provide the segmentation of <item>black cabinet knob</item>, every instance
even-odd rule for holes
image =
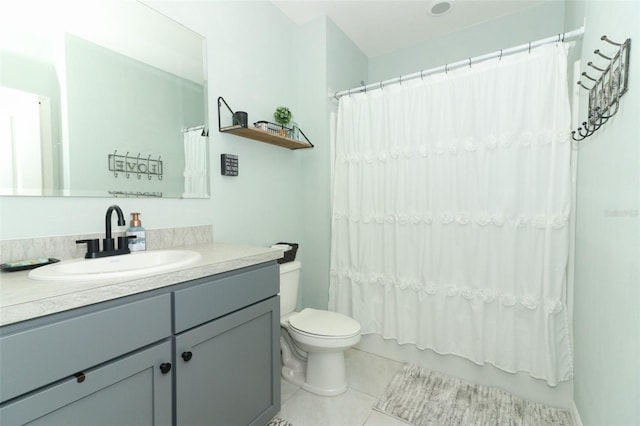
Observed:
[[[166,374],[170,371],[172,367],[171,363],[162,363],[159,368],[162,373],[162,374]]]
[[[79,372],[74,375],[77,381],[77,383],[82,383],[84,382],[86,378],[85,373],[81,372]]]
[[[181,356],[185,362],[187,362],[191,360],[193,354],[190,351],[186,351],[182,353]]]

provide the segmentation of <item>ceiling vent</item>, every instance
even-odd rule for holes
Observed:
[[[441,16],[447,13],[451,10],[452,6],[452,0],[435,0],[430,3],[429,8],[429,13],[433,16]]]

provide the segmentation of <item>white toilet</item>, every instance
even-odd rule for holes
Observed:
[[[301,263],[297,261],[280,264],[281,347],[282,359],[282,377],[310,392],[327,396],[338,395],[346,391],[347,387],[344,356],[344,351],[360,341],[361,324],[349,317],[335,312],[305,308],[299,313],[294,311],[297,303]]]

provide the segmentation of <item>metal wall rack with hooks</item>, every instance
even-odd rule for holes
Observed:
[[[135,156],[130,155],[129,151],[124,155],[118,154],[116,149],[113,154],[108,154],[108,170],[114,172],[114,177],[118,177],[120,173],[124,173],[126,178],[129,179],[133,173],[140,179],[144,176],[147,176],[148,180],[151,180],[153,176],[157,177],[159,181],[163,179],[163,162],[160,155],[157,159],[152,159],[150,154],[145,158],[139,153]]]
[[[233,124],[229,126],[222,126],[221,121],[221,109],[223,103],[233,118],[234,112],[223,98],[219,96],[218,101],[218,114],[219,132],[224,133],[229,133],[246,138],[294,150],[299,149],[313,148],[314,146],[301,129],[297,129],[303,139],[292,137],[294,130],[284,126],[266,121],[255,122],[253,127],[249,127],[247,123],[239,124]]]
[[[597,65],[591,61],[586,64],[601,75],[595,79],[588,73],[583,71],[582,76],[588,80],[585,85],[582,80],[576,84],[589,91],[588,110],[588,117],[577,130],[571,132],[573,140],[580,141],[592,135],[613,116],[619,111],[620,98],[628,91],[629,59],[631,38],[622,43],[615,42],[603,35],[601,40],[618,48],[613,54],[605,54],[598,49],[593,52],[598,56],[598,63],[604,63],[604,65]]]

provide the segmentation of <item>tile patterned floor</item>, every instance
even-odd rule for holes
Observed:
[[[404,364],[399,362],[356,349],[350,349],[345,354],[348,385],[348,390],[342,395],[331,397],[320,396],[306,391],[288,382],[281,380],[281,410],[277,416],[289,422],[294,426],[408,426],[406,423],[372,409],[383,394],[391,380]]]
[[[397,371],[402,367],[402,363],[384,358],[356,349],[352,349],[346,352],[345,357],[349,389],[344,394],[332,397],[324,397],[310,393],[282,379],[281,400],[281,412],[277,415],[296,426],[405,426],[407,424],[380,413],[372,409]]]

